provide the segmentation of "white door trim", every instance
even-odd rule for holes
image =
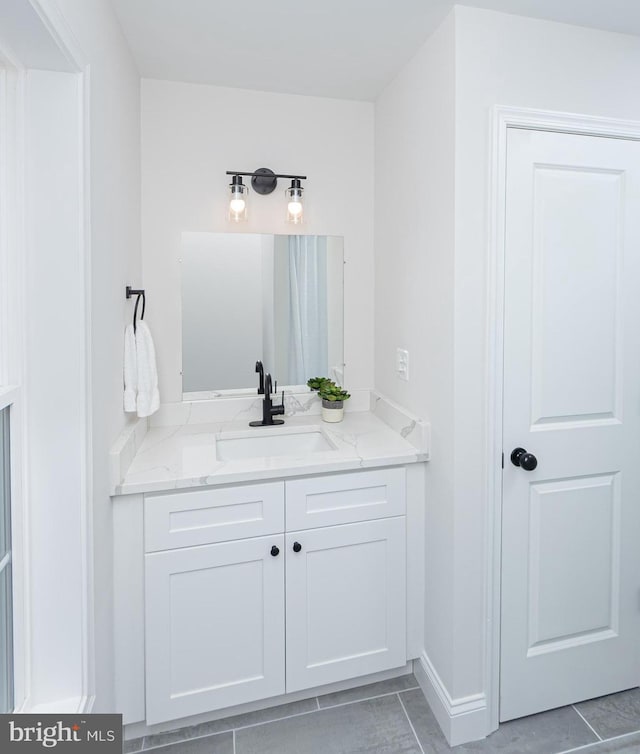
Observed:
[[[78,157],[80,204],[77,220],[80,228],[80,242],[78,248],[78,281],[82,287],[77,308],[77,316],[83,327],[83,345],[80,360],[81,377],[83,390],[79,397],[85,436],[84,447],[80,461],[84,502],[80,509],[80,536],[78,556],[81,564],[82,579],[80,619],[82,635],[82,667],[79,697],[68,701],[68,711],[90,712],[95,698],[94,645],[93,565],[92,503],[93,499],[91,421],[92,417],[90,344],[91,324],[90,183],[90,69],[88,60],[54,0],[28,0],[30,4],[69,66],[68,70],[80,77],[75,115],[79,130]],[[19,695],[25,700],[20,711],[30,711],[32,704],[29,695],[29,615],[26,609],[25,624],[25,690]],[[25,592],[29,590],[29,565],[33,555],[28,545],[26,533],[23,554],[24,564]],[[19,320],[23,320],[29,303],[24,300],[24,279],[20,280]],[[5,55],[24,79],[27,72],[8,50],[4,50]],[[21,340],[13,346],[20,353],[24,353],[23,334],[15,332],[13,338]],[[26,172],[26,161],[21,153],[19,160],[18,170],[21,176]],[[30,198],[26,190],[19,203],[29,207]],[[23,138],[25,123],[20,121],[18,138]],[[25,513],[25,526],[28,527],[28,509]]]
[[[486,467],[489,471],[487,480],[486,575],[485,606],[487,621],[485,654],[487,705],[487,735],[499,727],[500,611],[501,551],[503,419],[503,361],[505,226],[507,136],[509,128],[529,129],[614,138],[640,140],[640,122],[522,108],[495,106],[491,112],[487,296],[487,362]]]
[[[24,263],[24,183],[22,179],[24,160],[23,128],[25,72],[11,51],[0,46],[0,301],[0,386],[0,409],[11,406],[11,545],[13,568],[12,574],[14,703],[17,709],[29,698],[30,626],[28,604],[28,568],[26,526],[27,520],[24,503],[25,477],[23,385],[24,379],[23,361]]]
[[[95,642],[93,576],[93,491],[91,331],[92,312],[91,303],[91,221],[90,172],[90,73],[89,61],[59,8],[54,0],[29,0],[31,4],[59,49],[80,78],[77,115],[81,142],[79,160],[80,213],[78,219],[80,226],[80,273],[83,283],[83,288],[78,315],[84,323],[84,345],[80,362],[83,373],[84,393],[81,398],[83,424],[85,431],[85,446],[81,462],[82,484],[85,494],[85,502],[80,515],[82,578],[82,684],[81,695],[77,702],[72,702],[78,712],[91,712],[95,701]]]

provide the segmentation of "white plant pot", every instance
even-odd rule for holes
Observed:
[[[322,404],[322,417],[323,421],[333,423],[343,421],[344,413],[343,401],[327,401],[323,399]]]

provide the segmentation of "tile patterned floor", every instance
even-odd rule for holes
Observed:
[[[125,744],[124,753],[164,754],[441,754],[452,752],[465,754],[640,754],[640,688],[505,723],[487,739],[450,749],[413,675],[407,675],[390,680],[168,732],[130,741]]]

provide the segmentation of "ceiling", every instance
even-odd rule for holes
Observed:
[[[142,76],[146,77],[251,89],[372,101],[413,55],[454,5],[454,0],[256,0],[112,0]],[[640,35],[640,2],[636,0],[464,0],[463,4],[613,31]]]
[[[26,3],[22,0],[0,0],[0,46],[11,62],[20,61],[20,65],[29,68],[71,72],[77,70],[71,60],[67,58],[55,41],[49,29],[38,12],[31,3]],[[0,67],[3,61],[0,54]]]

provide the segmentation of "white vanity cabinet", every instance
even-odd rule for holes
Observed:
[[[148,726],[402,667],[407,663],[407,547],[405,467],[391,467],[263,483],[144,495],[144,520],[131,520],[133,531],[126,534],[129,542],[144,534],[144,594],[141,632],[135,622],[130,635],[116,636],[118,703],[126,723],[144,721]],[[137,584],[133,555],[116,566],[116,585],[131,572],[134,592]],[[139,611],[131,589],[116,595],[116,610]]]

